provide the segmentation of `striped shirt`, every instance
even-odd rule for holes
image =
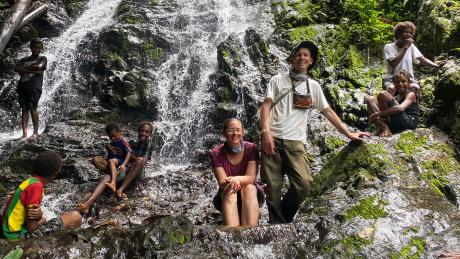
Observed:
[[[1,224],[3,236],[8,239],[19,239],[20,235],[28,232],[26,227],[27,221],[27,213],[26,208],[34,204],[40,205],[44,194],[42,179],[40,176],[34,176],[27,179],[20,184],[19,187],[8,201],[3,212],[1,220]]]

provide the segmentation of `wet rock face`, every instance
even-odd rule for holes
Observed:
[[[458,146],[460,142],[460,130],[458,118],[458,112],[460,108],[460,60],[454,57],[450,57],[450,61],[443,67],[434,84],[434,95],[436,102],[434,106],[434,110],[431,117],[432,122],[450,134]]]
[[[421,6],[418,14],[417,27],[418,25],[417,38],[418,45],[422,50],[427,52],[434,56],[458,47],[458,43],[460,39],[460,15],[458,12],[460,5],[457,1],[430,0],[421,1]]]

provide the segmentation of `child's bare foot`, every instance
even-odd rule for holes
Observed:
[[[83,203],[80,203],[76,205],[75,208],[75,209],[83,214],[88,214],[89,212],[89,206],[88,206]]]
[[[128,199],[128,195],[127,197],[126,193],[119,191],[117,191],[116,194],[119,199],[123,200],[127,200]]]
[[[378,136],[385,137],[390,137],[392,134],[388,126],[384,127],[382,133]]]
[[[34,132],[34,134],[30,136],[30,137],[26,140],[31,142],[37,139],[38,138],[38,134],[35,134]]]
[[[21,142],[25,141],[27,138],[27,133],[24,133],[19,140]]]
[[[105,183],[106,187],[113,191],[115,194],[116,192],[116,184],[114,183],[109,182],[111,183]]]

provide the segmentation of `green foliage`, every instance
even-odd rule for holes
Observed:
[[[23,249],[21,247],[17,246],[14,250],[11,251],[2,258],[5,259],[20,259],[22,257],[23,253]]]
[[[393,259],[417,259],[421,258],[426,246],[426,241],[423,239],[419,237],[413,237],[407,245],[405,246],[397,253],[392,254],[391,257]]]
[[[305,26],[297,27],[291,30],[289,33],[290,40],[295,44],[305,40],[314,40],[318,34],[317,30],[316,30],[315,26],[311,25],[309,26]]]
[[[386,22],[391,23],[396,23],[400,21],[408,21],[406,20],[414,21],[418,20],[416,16],[419,8],[419,0],[387,0],[383,1],[379,1],[379,8],[382,12],[382,17]]]
[[[392,25],[384,22],[381,20],[382,13],[379,9],[377,0],[346,0],[344,6],[344,15],[341,20],[341,25],[345,27],[350,38],[351,42],[356,42],[361,45],[369,47],[372,46],[379,49],[386,43],[392,39],[392,33],[393,29]]]
[[[346,221],[358,216],[359,216],[365,219],[376,219],[387,216],[388,214],[384,209],[384,207],[387,203],[379,199],[374,195],[367,198],[362,199],[359,204],[345,211],[344,218]]]

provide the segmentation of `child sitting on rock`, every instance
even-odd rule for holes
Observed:
[[[107,166],[111,176],[110,182],[106,183],[106,186],[114,192],[116,192],[116,180],[118,173],[126,173],[126,166],[130,159],[132,150],[127,140],[123,136],[119,125],[115,123],[109,123],[106,127],[106,132],[108,136],[111,141],[107,148],[108,153],[107,160]]]
[[[34,162],[32,170],[32,176],[21,183],[17,189],[8,201],[3,212],[1,222],[0,236],[9,239],[25,239],[25,238],[42,236],[46,234],[66,228],[72,228],[79,227],[82,222],[81,215],[76,211],[63,214],[59,217],[46,221],[40,207],[43,197],[43,189],[46,184],[54,180],[60,171],[62,163],[61,157],[56,153],[52,151],[46,151],[38,155]]]
[[[153,147],[152,143],[149,139],[153,131],[153,125],[149,122],[140,122],[138,129],[138,141],[130,141],[130,145],[132,148],[132,154],[130,162],[127,165],[127,173],[120,172],[116,178],[116,182],[118,183],[122,182],[121,186],[116,192],[117,196],[123,199],[128,198],[124,191],[134,179],[142,180],[143,174],[143,169],[146,163],[151,156]],[[82,213],[87,214],[90,208],[103,192],[107,186],[106,184],[112,179],[105,173],[100,179],[98,184],[91,194],[91,196],[84,202],[76,205],[76,209]],[[93,165],[101,171],[103,172],[107,172],[107,160],[99,156],[95,156],[92,160]]]
[[[124,191],[134,179],[142,179],[144,175],[144,167],[147,162],[151,157],[153,149],[153,143],[149,139],[154,129],[153,125],[149,122],[144,121],[139,124],[138,129],[138,141],[128,141],[132,149],[132,154],[131,159],[128,166],[129,168],[129,172],[124,179],[120,187],[116,193],[118,197],[126,200],[127,196]]]
[[[394,74],[393,79],[394,84],[397,95],[393,97],[389,92],[385,91],[380,92],[376,97],[371,97],[367,99],[367,103],[369,112],[370,113],[369,122],[375,124],[378,129],[375,133],[375,135],[382,136],[389,136],[393,133],[398,133],[408,129],[415,129],[419,122],[420,111],[417,94],[410,90],[410,74],[403,70]]]

